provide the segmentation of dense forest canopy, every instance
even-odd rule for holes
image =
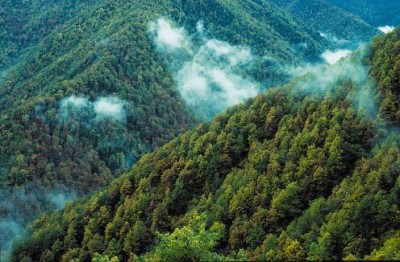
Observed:
[[[355,14],[331,4],[324,0],[270,0],[272,2],[288,11],[301,20],[311,25],[314,29],[319,31],[324,36],[328,38],[340,46],[345,47],[359,44],[361,42],[369,42],[372,36],[377,34],[377,28],[371,25]]]
[[[400,17],[397,15],[400,10],[400,2],[396,0],[354,0],[350,1],[336,0],[325,0],[331,3],[361,17],[369,23],[375,26],[379,26],[388,25],[395,26],[400,24]]]
[[[398,1],[280,0],[162,0],[140,1],[106,0],[0,0],[0,260],[9,260],[10,250],[14,261],[115,261],[206,260],[399,259],[399,229],[398,126],[400,119],[399,67],[400,63],[399,30],[390,33],[399,23],[397,13],[400,9]],[[378,33],[372,44],[366,44]]]
[[[130,168],[144,154],[164,144],[195,125],[203,115],[196,115],[196,110],[188,105],[175,87],[176,78],[169,56],[158,50],[148,26],[161,18],[165,18],[175,28],[185,27],[186,34],[190,37],[196,34],[198,22],[204,23],[204,37],[216,43],[251,48],[252,55],[261,58],[252,60],[252,69],[230,70],[265,86],[287,82],[291,77],[280,68],[281,63],[299,64],[305,61],[318,61],[320,53],[331,44],[309,27],[278,8],[265,1],[88,1],[75,0],[8,0],[0,2],[0,116],[0,232],[0,241],[9,245],[8,239],[18,233],[25,223],[45,211],[61,207],[67,201],[89,193],[104,186]],[[193,39],[193,51],[205,45],[199,40]],[[300,49],[292,49],[299,43],[308,43]],[[220,77],[221,70],[209,71]]]
[[[154,152],[143,157],[132,170],[93,196],[68,205],[61,211],[43,216],[29,226],[30,237],[16,246],[13,255],[14,260],[68,261],[75,258],[82,261],[108,259],[156,261],[169,260],[179,261],[218,260],[301,260],[359,259],[384,260],[399,259],[400,218],[399,213],[400,189],[399,178],[400,164],[398,131],[389,128],[399,123],[396,117],[397,110],[388,111],[386,107],[388,82],[396,85],[397,71],[387,77],[379,73],[382,67],[391,70],[398,61],[399,50],[391,50],[393,45],[400,42],[400,29],[386,36],[378,37],[369,49],[323,70],[337,76],[316,90],[314,84],[322,82],[323,76],[309,75],[281,88],[271,89],[266,93],[237,106],[218,116],[210,123],[203,123]],[[357,102],[357,96],[375,80],[379,94],[370,93],[370,103],[377,103],[376,113],[372,114]],[[339,75],[334,71],[348,66],[370,68],[369,79],[362,81],[343,70]],[[382,55],[390,51],[392,55],[383,61]],[[312,87],[307,93],[307,85]]]

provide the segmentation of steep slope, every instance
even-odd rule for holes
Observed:
[[[22,224],[44,211],[62,207],[66,200],[86,194],[107,184],[129,168],[144,154],[165,143],[194,125],[198,121],[175,88],[175,81],[168,62],[152,40],[149,25],[162,16],[178,27],[184,26],[190,34],[195,33],[198,22],[202,20],[207,28],[207,38],[225,41],[233,45],[250,46],[255,56],[260,57],[255,70],[248,73],[248,77],[260,82],[284,82],[288,80],[287,75],[277,71],[265,57],[284,63],[298,63],[318,60],[321,52],[329,45],[318,33],[267,2],[253,1],[127,1],[85,1],[32,0],[28,1],[1,1],[0,8],[2,13],[0,42],[2,50],[1,67],[6,69],[0,82],[0,206],[0,242],[4,243],[18,231],[18,225]]]
[[[216,5],[208,2],[198,3],[185,1],[185,3],[165,3],[159,7],[152,4],[115,3],[93,4],[91,11],[84,9],[55,30],[36,47],[35,51],[7,73],[8,77],[1,87],[2,130],[15,135],[22,128],[30,133],[24,126],[33,124],[32,118],[38,117],[38,110],[41,118],[45,115],[54,115],[50,122],[56,126],[52,127],[44,123],[45,128],[56,129],[57,116],[50,112],[58,109],[57,102],[70,95],[87,95],[93,100],[100,96],[115,95],[122,99],[130,99],[138,110],[143,103],[151,103],[152,99],[147,99],[142,94],[143,90],[133,92],[140,87],[149,90],[150,97],[156,93],[164,93],[165,85],[169,88],[167,98],[174,97],[171,78],[159,56],[154,50],[147,34],[148,24],[151,20],[168,13],[175,15],[178,23],[191,25],[191,29],[195,29],[195,22],[205,20],[213,29],[212,33],[233,44],[252,45],[260,55],[270,55],[288,61],[302,61],[307,57],[317,59],[322,48],[323,39],[311,32],[301,31],[302,27],[279,11],[275,11],[266,4],[258,5],[251,1],[247,3],[243,2],[222,1]],[[23,133],[11,140],[3,136],[2,157],[7,159],[0,161],[11,169],[14,161],[9,156],[17,157],[21,140],[32,137]],[[309,48],[303,56],[291,49],[292,45],[309,40]],[[141,140],[153,140],[163,134],[149,134]],[[181,119],[172,112],[162,112],[174,119]],[[236,26],[236,20],[246,21],[242,26]],[[151,116],[138,116],[139,122],[143,119],[151,119]],[[22,105],[28,97],[31,102],[27,105]],[[173,103],[179,108],[180,103],[173,99]],[[164,132],[169,138],[175,133]],[[147,123],[147,129],[156,129]],[[261,10],[254,14],[250,13],[255,10]],[[181,128],[181,123],[177,123],[177,128]],[[151,79],[156,75],[159,79]],[[158,84],[152,85],[151,80]],[[137,98],[131,98],[133,93]],[[48,101],[50,96],[55,98]],[[130,125],[129,130],[135,129]],[[158,143],[150,142],[153,146]],[[164,121],[168,123],[168,116]],[[278,34],[283,31],[285,35]],[[140,99],[147,102],[136,101]],[[157,111],[153,106],[151,110]],[[143,56],[150,54],[148,58]]]
[[[357,44],[360,42],[370,41],[373,35],[378,34],[378,30],[370,25],[359,17],[327,2],[323,0],[293,0],[289,1],[285,0],[270,0],[274,3],[288,11],[301,20],[309,24],[316,30],[336,40],[336,42],[339,46]]]
[[[61,1],[57,0],[41,1],[29,1],[15,0],[11,1],[0,1],[0,28],[2,28],[0,35],[0,48],[2,51],[0,57],[0,71],[16,63],[21,55],[28,52],[45,37],[53,31],[56,27],[72,17],[78,10],[85,11],[92,6],[94,1],[87,1],[69,0]]]
[[[352,1],[332,0],[325,0],[352,13],[359,16],[372,25],[377,26],[389,25],[396,26],[400,24],[400,19],[398,15],[400,8],[400,2],[396,0],[356,0]]]
[[[44,216],[33,223],[29,229],[30,237],[15,248],[13,260],[28,259],[50,261],[77,259],[87,261],[94,257],[117,257],[122,260],[139,258],[146,261],[179,260],[192,261],[220,259],[282,260],[371,259],[399,259],[400,210],[399,157],[400,143],[398,134],[385,135],[386,127],[379,115],[371,114],[360,105],[375,94],[364,92],[371,83],[357,78],[365,68],[361,63],[371,61],[372,72],[381,66],[377,59],[390,43],[400,41],[399,30],[375,42],[370,59],[352,57],[352,63],[345,61],[321,71],[321,75],[311,75],[282,88],[274,89],[220,115],[211,123],[201,124],[153,153],[143,157],[131,171],[92,197],[68,205],[64,210]],[[395,63],[396,56],[389,56],[386,62],[387,68]],[[377,43],[387,41],[386,47]],[[351,71],[359,66],[360,72]]]
[[[372,62],[374,66],[372,69],[371,73],[377,81],[382,101],[380,105],[380,110],[391,123],[400,123],[400,91],[399,89],[400,83],[400,32],[397,28],[396,31],[386,36],[377,37],[372,46],[375,53]]]

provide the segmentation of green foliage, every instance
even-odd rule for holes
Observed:
[[[287,260],[311,258],[319,259],[338,258],[351,253],[359,257],[370,253],[375,245],[369,240],[371,235],[378,237],[395,225],[391,218],[396,210],[389,208],[394,202],[378,194],[374,199],[355,202],[348,210],[337,204],[342,200],[341,188],[361,171],[353,171],[357,161],[366,155],[371,148],[374,126],[355,113],[345,91],[352,86],[338,84],[335,94],[324,97],[290,94],[291,87],[270,90],[266,95],[261,95],[243,105],[232,108],[209,123],[201,124],[153,153],[142,158],[132,170],[104,190],[83,201],[76,203],[73,208],[42,219],[44,223],[36,223],[31,232],[35,235],[46,235],[65,243],[56,259],[64,256],[90,259],[90,251],[126,259],[134,255],[140,258],[157,259],[166,256],[176,259],[206,260],[212,257],[234,258],[245,254],[246,259],[272,259]],[[15,248],[15,259],[41,257],[42,251],[31,250],[26,244],[46,246],[38,237],[29,239]],[[55,225],[59,225],[62,232],[77,232],[78,249],[74,249],[62,234],[57,235],[47,232]],[[357,210],[360,216],[375,205],[386,206],[381,213],[377,207],[363,226],[359,226],[360,217],[351,218],[349,211]],[[382,225],[382,221],[389,221],[377,231],[362,231],[365,226]],[[361,235],[364,239],[359,244],[350,241]],[[350,185],[365,188],[361,181]],[[392,188],[393,180],[388,180],[387,188]],[[204,214],[198,222],[195,214]],[[346,223],[336,224],[345,217]],[[96,239],[98,245],[89,244]],[[345,238],[350,233],[351,237]]]
[[[108,256],[97,254],[99,253],[96,253],[93,255],[92,262],[119,262],[119,259],[116,257],[111,258],[111,260]]]
[[[399,102],[400,94],[398,87],[400,83],[399,73],[400,71],[400,46],[399,42],[400,36],[400,32],[398,28],[395,31],[385,36],[377,37],[372,45],[373,55],[370,62],[372,65],[372,74],[377,81],[381,101],[380,108],[381,112],[392,122],[400,123],[400,106]]]
[[[208,231],[206,228],[205,216],[200,216],[195,214],[189,225],[184,227],[175,229],[173,233],[160,234],[157,246],[153,252],[145,256],[145,261],[219,261],[224,260],[217,253],[213,252],[218,240],[221,238],[221,232],[216,231],[216,232],[209,231],[214,228],[218,228],[222,224],[214,224]]]
[[[64,1],[46,0],[0,0],[0,116],[0,191],[4,197],[0,200],[3,216],[12,218],[23,224],[45,211],[55,209],[48,196],[53,191],[73,191],[78,196],[83,196],[107,185],[115,178],[124,173],[145,154],[164,144],[195,125],[197,119],[184,103],[174,87],[173,76],[168,68],[168,61],[157,52],[148,31],[149,22],[164,17],[187,29],[192,35],[196,30],[196,23],[202,21],[207,25],[207,37],[223,40],[233,44],[253,47],[254,54],[260,57],[269,56],[283,62],[297,63],[318,60],[320,53],[328,44],[305,24],[295,20],[291,16],[265,1],[162,1],[68,0]],[[126,121],[119,122],[112,119],[94,119],[90,112],[79,112],[79,116],[61,108],[61,101],[71,95],[86,96],[91,102],[100,97],[112,96],[125,100]],[[262,82],[280,83],[288,81],[288,76],[264,61],[258,63],[251,77]],[[299,42],[307,42],[309,47],[303,52],[297,52],[290,47]],[[122,195],[131,194],[134,189],[125,184],[121,191]],[[238,154],[235,159],[225,158],[226,163],[237,160]],[[173,182],[175,174],[171,172],[169,182]],[[240,151],[241,144],[236,144],[235,150]],[[182,176],[178,183],[186,182]],[[13,206],[9,208],[7,202],[12,202]],[[173,194],[181,193],[176,189]]]
[[[272,2],[283,8],[305,22],[309,24],[314,28],[324,34],[336,44],[340,46],[349,45],[356,45],[361,41],[370,41],[371,37],[378,34],[378,30],[366,22],[356,15],[330,3],[328,1],[312,0],[314,1],[306,0],[272,0]]]
[[[377,0],[373,1],[369,0],[354,0],[350,1],[334,0],[327,0],[327,1],[348,11],[362,18],[369,23],[374,26],[392,25],[396,25],[400,24],[400,19],[397,14],[400,10],[400,3],[396,0]]]
[[[371,255],[366,257],[365,259],[370,260],[396,260],[400,259],[400,238],[397,233],[397,236],[392,237],[385,241],[384,245],[378,250],[374,250],[371,254]]]
[[[29,225],[26,238],[14,246],[12,261],[119,261],[283,260],[397,259],[399,255],[400,203],[400,139],[397,133],[387,137],[380,115],[373,119],[355,111],[352,95],[357,87],[345,81],[339,81],[327,94],[303,94],[290,84],[273,89],[227,111],[210,122],[200,124],[149,154],[143,156],[132,169],[98,192],[67,206],[62,210],[42,216]],[[114,168],[127,157],[118,150],[99,150],[103,138],[127,136],[121,146],[122,150],[136,144],[135,156],[139,156],[192,124],[194,120],[184,108],[174,90],[163,60],[157,54],[146,36],[147,23],[157,15],[168,15],[181,23],[188,23],[193,32],[197,21],[204,18],[224,40],[255,46],[258,54],[276,53],[277,57],[298,60],[316,56],[319,45],[308,30],[302,31],[295,21],[279,12],[269,12],[273,7],[265,1],[156,1],[145,2],[106,1],[86,14],[82,20],[75,18],[68,22],[77,27],[69,34],[72,26],[59,27],[50,35],[68,39],[64,48],[57,46],[59,38],[47,37],[56,51],[48,61],[48,47],[44,42],[26,64],[21,64],[13,69],[11,80],[5,82],[3,101],[16,97],[0,107],[6,111],[0,122],[1,130],[7,130],[0,136],[2,161],[9,164],[3,185],[17,187],[33,179],[33,173],[49,188],[59,181],[86,192],[105,184],[122,171]],[[81,127],[76,123],[53,124],[29,113],[39,111],[45,119],[55,120],[57,100],[75,92],[88,93],[91,99],[104,94],[115,94],[135,104],[130,109],[141,117],[129,119],[126,128],[110,121],[103,126]],[[396,94],[398,57],[396,52],[397,32],[376,40],[370,59],[372,75],[378,82],[383,116],[396,120],[397,103],[393,100]],[[103,50],[87,48],[102,32],[119,40]],[[312,43],[310,51],[300,55],[289,50],[290,44],[305,38]],[[77,126],[82,135],[77,142],[71,135]],[[62,68],[66,63],[72,66],[66,77]],[[105,51],[100,59],[96,58],[95,52]],[[387,46],[395,55],[384,54]],[[75,62],[75,51],[82,60]],[[74,165],[76,158],[86,160]],[[25,106],[26,97],[33,97]],[[247,18],[244,24],[238,19]]]

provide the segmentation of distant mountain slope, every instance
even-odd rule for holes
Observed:
[[[399,202],[400,138],[395,129],[389,136],[382,115],[371,114],[360,105],[368,100],[373,107],[374,93],[367,88],[372,84],[362,73],[368,73],[365,62],[370,63],[373,72],[383,66],[390,71],[397,62],[397,55],[389,55],[385,61],[379,59],[400,37],[400,30],[374,42],[372,53],[350,59],[294,82],[285,87],[274,89],[220,115],[211,123],[202,124],[140,160],[130,172],[116,180],[105,189],[89,197],[68,205],[64,210],[43,216],[29,226],[30,237],[15,247],[13,261],[28,260],[61,261],[117,258],[121,260],[167,261],[232,260],[280,260],[284,261],[303,260],[388,260],[399,259],[400,218]],[[387,81],[395,81],[399,72],[394,72]],[[379,90],[386,88],[378,79]],[[386,100],[380,97],[379,104]]]
[[[400,2],[396,0],[354,0],[350,1],[334,0],[325,0],[352,13],[359,16],[372,25],[377,26],[375,27],[386,25],[396,26],[400,25],[400,19],[399,15],[400,9]]]
[[[20,55],[32,51],[31,49],[50,33],[59,25],[71,18],[79,11],[85,11],[93,5],[94,1],[71,0],[59,1],[61,0],[37,1],[8,0],[0,2],[0,27],[2,30],[0,33],[0,47],[2,51],[0,55],[0,71],[17,63]]]
[[[2,85],[0,91],[2,131],[12,135],[2,135],[2,167],[6,163],[9,168],[20,169],[16,165],[16,155],[23,154],[25,159],[21,165],[25,165],[33,151],[37,156],[44,148],[53,146],[54,141],[46,141],[48,135],[58,137],[62,146],[66,146],[64,139],[54,132],[59,132],[59,101],[72,95],[86,95],[92,100],[102,96],[114,95],[129,102],[127,106],[133,119],[128,119],[127,130],[137,131],[141,140],[146,140],[144,148],[157,145],[158,141],[167,141],[162,136],[172,137],[166,126],[161,127],[162,134],[151,134],[143,129],[158,130],[151,124],[173,125],[172,129],[182,130],[193,121],[175,94],[171,77],[162,58],[153,48],[147,32],[149,22],[169,12],[177,23],[188,24],[189,29],[193,30],[196,22],[203,20],[208,23],[212,34],[232,43],[252,46],[257,54],[273,56],[283,60],[300,62],[306,59],[317,59],[326,42],[317,34],[302,27],[278,10],[265,3],[261,4],[239,1],[203,2],[201,3],[186,1],[184,3],[166,2],[162,5],[151,3],[93,3],[92,9],[84,9],[58,26],[11,70],[7,74],[7,80]],[[293,50],[291,46],[304,41],[310,43],[303,54]],[[36,125],[41,131],[35,135],[31,127]],[[163,103],[153,103],[158,100],[151,96],[162,97]],[[22,141],[32,141],[33,137],[35,142],[29,145]],[[33,149],[44,142],[47,146]],[[143,147],[138,142],[135,147]],[[237,21],[246,21],[240,25]],[[23,143],[25,149],[20,148]],[[16,179],[10,176],[11,181]],[[151,122],[145,124],[144,120]],[[163,107],[162,111],[157,106]]]
[[[336,38],[339,45],[353,44],[357,44],[362,41],[368,41],[375,35],[379,33],[377,29],[373,27],[359,17],[353,14],[331,4],[323,0],[270,0],[274,3],[291,13],[298,18],[311,26],[316,30],[332,38]]]
[[[260,82],[282,83],[289,79],[287,75],[278,71],[269,61],[298,64],[304,61],[318,61],[322,51],[331,44],[306,25],[269,3],[262,1],[210,1],[79,1],[39,0],[19,1],[2,1],[0,5],[1,19],[0,45],[3,50],[0,67],[6,68],[0,80],[0,191],[0,210],[3,233],[0,238],[8,238],[13,235],[11,225],[24,223],[44,211],[61,207],[66,200],[86,194],[107,184],[126,170],[144,154],[165,143],[191,127],[198,121],[175,88],[175,80],[166,57],[160,53],[151,37],[149,24],[163,17],[179,28],[184,26],[190,35],[195,33],[198,22],[203,20],[208,38],[225,41],[233,45],[248,46],[259,59],[256,70],[249,72],[248,77]]]
[[[74,16],[59,25],[13,68],[7,72],[7,79],[0,87],[2,145],[0,149],[2,167],[11,170],[29,170],[30,176],[41,176],[36,161],[29,160],[35,154],[45,166],[54,160],[48,157],[40,158],[41,154],[53,147],[62,147],[52,150],[64,152],[68,130],[61,130],[66,123],[60,124],[60,102],[71,95],[86,96],[93,101],[100,97],[114,96],[127,101],[128,119],[125,127],[110,127],[114,133],[116,128],[138,133],[125,147],[133,146],[133,139],[137,152],[145,151],[174,136],[177,130],[182,130],[193,123],[193,119],[185,109],[174,89],[172,78],[162,58],[155,50],[148,34],[148,23],[161,16],[171,14],[171,18],[179,23],[188,25],[189,30],[193,30],[196,22],[203,20],[209,25],[211,32],[222,40],[253,47],[258,55],[269,55],[285,61],[303,61],[307,59],[318,59],[320,53],[327,44],[319,35],[301,26],[280,11],[275,9],[267,3],[257,4],[252,1],[232,1],[208,2],[186,1],[182,3],[177,2],[153,3],[124,3],[120,2],[92,3],[92,8],[81,10]],[[17,180],[13,175],[3,176],[11,185],[23,183],[28,177],[20,176]],[[303,53],[292,50],[293,46],[304,41],[309,44]],[[24,156],[24,160],[17,164],[17,155]],[[114,154],[107,149],[107,158]],[[98,146],[89,142],[85,146]],[[64,161],[62,156],[57,165]],[[81,133],[78,138],[87,137]],[[58,139],[49,140],[52,135]],[[82,150],[75,147],[74,152]],[[138,156],[134,152],[133,159]],[[163,103],[156,103],[159,99]]]

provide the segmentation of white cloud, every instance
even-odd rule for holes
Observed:
[[[305,65],[303,69],[299,68],[294,68],[287,72],[292,72],[294,76],[304,76],[293,80],[292,85],[296,88],[292,89],[294,93],[311,95],[312,96],[330,95],[330,90],[336,89],[341,82],[352,83],[353,89],[348,93],[348,97],[353,103],[354,107],[368,117],[375,117],[377,110],[375,102],[376,90],[374,83],[368,76],[368,67],[362,62],[368,49],[362,45],[354,53],[354,55],[345,58],[333,65],[322,64],[318,65]]]
[[[377,28],[382,32],[386,34],[391,32],[395,30],[395,27],[386,25],[387,26],[382,26]]]
[[[155,36],[155,42],[158,47],[170,49],[180,49],[184,48],[188,46],[188,42],[186,38],[185,33],[183,28],[173,28],[171,24],[164,18],[160,18],[155,22],[150,22],[150,30]]]
[[[74,95],[73,95],[69,97],[63,100],[62,99],[61,105],[62,107],[66,107],[70,106],[78,109],[80,108],[87,107],[90,105],[89,101],[87,97],[78,97]]]
[[[106,118],[113,119],[119,121],[126,119],[126,113],[124,109],[125,101],[118,98],[112,97],[101,97],[97,98],[94,102],[90,101],[86,96],[80,96],[72,95],[60,101],[60,112],[64,118],[71,117],[75,117],[85,115],[86,117],[90,115],[98,119],[102,119]]]
[[[259,91],[258,84],[246,78],[244,73],[247,67],[251,65],[253,58],[251,52],[248,48],[239,46],[233,46],[228,43],[213,39],[209,40],[203,39],[204,43],[197,48],[192,44],[190,38],[183,29],[175,29],[163,19],[159,19],[157,23],[151,23],[151,29],[155,24],[166,23],[168,24],[156,27],[153,32],[156,36],[161,34],[157,30],[177,31],[186,39],[180,39],[179,42],[184,43],[182,48],[172,55],[169,51],[171,45],[161,40],[156,37],[154,40],[160,51],[170,56],[171,63],[170,67],[175,69],[175,78],[178,90],[188,106],[194,110],[198,116],[204,119],[208,119],[230,107],[256,95]],[[196,28],[198,32],[204,31],[204,23],[198,22]],[[188,55],[186,61],[181,62],[184,54]],[[176,68],[177,63],[182,66]]]
[[[196,25],[196,28],[197,32],[201,33],[205,32],[204,31],[205,26],[203,21],[199,21]]]
[[[231,67],[234,67],[238,65],[244,65],[250,63],[253,59],[251,52],[248,48],[233,46],[225,42],[220,41],[216,40],[210,40],[202,47],[201,47],[200,51],[204,55],[208,55],[215,56],[216,59],[222,58],[226,58],[229,62]]]
[[[331,51],[327,51],[322,54],[322,58],[328,63],[332,65],[332,64],[336,64],[339,60],[348,56],[352,53],[350,50],[342,49],[343,50]]]
[[[101,98],[97,99],[94,103],[94,110],[98,117],[103,118],[113,118],[117,120],[122,120],[125,115],[124,108],[123,109],[124,103],[122,100],[112,97],[107,97],[105,98]]]

